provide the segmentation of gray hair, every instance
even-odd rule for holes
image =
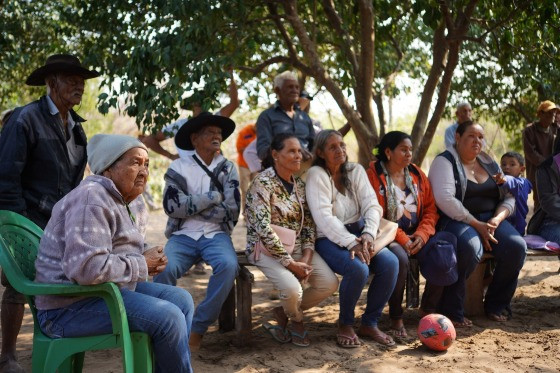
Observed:
[[[298,81],[297,76],[296,74],[291,71],[285,71],[277,75],[274,79],[274,88],[282,88],[283,85],[286,80],[293,80]]]
[[[463,101],[459,102],[456,108],[456,110],[458,110],[464,107],[468,107],[467,106],[471,108],[472,110],[472,107],[468,101]]]

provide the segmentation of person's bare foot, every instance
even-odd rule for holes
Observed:
[[[366,337],[373,339],[376,342],[386,347],[392,347],[396,344],[394,340],[389,336],[381,331],[377,326],[366,326],[362,325],[358,330],[358,335],[363,338]]]
[[[337,340],[337,345],[344,348],[354,348],[360,346],[362,344],[355,332],[353,326],[349,325],[339,325],[338,329]]]
[[[8,355],[0,357],[0,372],[5,373],[25,373],[25,371],[20,365],[17,360],[15,356],[6,356]]]
[[[279,306],[280,307],[275,307],[272,311],[273,316],[277,323],[282,329],[286,329],[288,322],[288,318],[284,311],[283,307]]]
[[[189,341],[189,347],[191,351],[192,352],[196,352],[200,350],[201,342],[204,334],[200,334],[195,332],[191,332],[191,335]]]
[[[500,315],[492,313],[487,313],[486,315],[488,319],[497,322],[506,322],[508,321],[508,317],[504,315]]]
[[[408,336],[407,332],[402,319],[392,319],[391,321],[391,325],[390,330],[391,328],[391,333],[394,337],[403,338],[407,338]]]
[[[463,317],[463,321],[455,321],[451,320],[455,328],[466,328],[471,327],[473,326],[473,322],[469,319],[465,317]]]

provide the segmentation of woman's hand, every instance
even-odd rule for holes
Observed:
[[[305,263],[296,261],[292,261],[287,267],[300,281],[306,281],[310,275],[313,270],[312,266],[309,265]]]
[[[469,224],[479,233],[483,246],[486,251],[492,251],[492,246],[491,248],[490,242],[497,244],[498,242],[493,234],[498,225],[493,224],[491,223],[494,217],[487,222],[482,222],[476,219]]]
[[[364,263],[368,265],[370,264],[371,257],[368,249],[365,249],[362,243],[358,243],[350,249],[349,248],[350,257],[352,260],[357,256]],[[358,241],[361,238],[357,238]]]
[[[167,264],[168,260],[163,251],[163,246],[156,246],[149,249],[143,253],[147,264],[148,270],[148,275],[152,276],[156,275],[162,272],[165,268]]]
[[[408,253],[409,251],[410,255],[414,255],[420,251],[423,247],[425,243],[421,237],[416,234],[409,235],[410,239],[410,241],[406,244],[409,244],[408,249]]]
[[[304,248],[302,257],[298,260],[296,261],[310,265],[312,260],[313,254],[314,253],[313,250],[309,249],[305,249]]]

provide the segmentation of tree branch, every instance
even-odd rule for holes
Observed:
[[[352,49],[352,39],[348,31],[343,28],[342,20],[334,8],[334,4],[332,0],[323,0],[323,7],[327,16],[327,18],[331,26],[333,27],[337,34],[341,36],[343,43],[339,46],[345,53],[353,69],[354,76],[357,76],[358,70],[359,68],[355,53]]]
[[[274,56],[253,67],[245,66],[236,66],[235,69],[238,70],[245,71],[251,73],[255,75],[260,73],[261,72],[268,66],[275,63],[285,62],[288,63],[292,61],[287,57],[285,56]]]
[[[449,34],[454,34],[455,28],[454,22],[450,12],[449,6],[446,0],[439,0],[440,8],[441,11],[443,15],[447,29],[449,30]]]

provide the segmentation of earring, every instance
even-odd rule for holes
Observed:
[[[389,162],[391,159],[391,157],[389,156],[387,158]]]

